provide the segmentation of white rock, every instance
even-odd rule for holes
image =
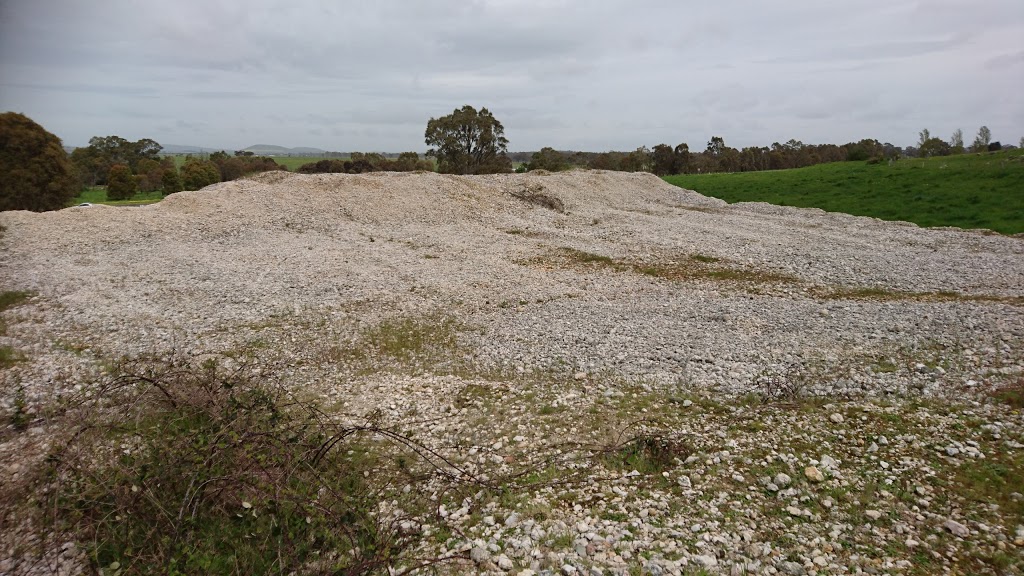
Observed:
[[[878,520],[882,515],[882,513],[876,510],[869,510],[865,511],[865,516],[866,516],[872,520]]]
[[[711,555],[693,555],[688,558],[694,563],[703,568],[708,568],[718,566],[718,561],[716,557]]]
[[[970,536],[970,530],[964,525],[952,519],[947,519],[942,526],[945,529],[954,535],[963,538]]]
[[[482,563],[487,562],[490,558],[490,553],[484,548],[480,546],[476,546],[471,549],[470,554],[470,559],[477,563]]]
[[[833,413],[829,416],[829,420],[834,423],[839,424],[843,422],[844,421],[844,417],[839,413]]]

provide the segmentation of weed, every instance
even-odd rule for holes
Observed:
[[[1016,409],[1024,409],[1024,377],[1021,377],[1014,383],[1004,385],[990,392],[990,396],[997,401]]]
[[[553,415],[559,413],[560,409],[557,407],[549,404],[543,406],[539,409],[538,414],[545,416]]]
[[[720,261],[720,259],[714,257],[701,254],[692,254],[689,259],[703,263],[715,263]]]
[[[25,302],[28,299],[34,295],[34,293],[29,291],[5,291],[0,293],[0,312],[7,310]]]
[[[382,370],[418,369],[436,368],[452,361],[459,349],[457,334],[463,326],[457,320],[441,315],[428,315],[416,317],[395,317],[360,331],[352,343],[332,346],[325,351],[325,360],[349,365],[367,373]]]
[[[10,419],[11,425],[17,430],[24,430],[32,419],[30,414],[28,413],[24,386],[19,385],[15,393],[13,401],[13,407]]]
[[[23,355],[11,347],[9,346],[0,346],[0,367],[8,368],[26,359]]]
[[[761,403],[765,404],[778,401],[791,402],[804,398],[808,393],[808,388],[811,370],[803,362],[795,362],[781,369],[766,368],[754,381],[755,392],[760,396]]]
[[[0,313],[23,303],[35,294],[28,291],[5,291],[0,293]],[[4,347],[0,347],[0,366],[7,365],[14,361],[11,349]],[[6,323],[0,317],[0,336],[6,335]],[[6,356],[3,351],[6,348]]]
[[[573,261],[584,264],[590,264],[594,263],[603,265],[614,266],[615,262],[612,258],[605,256],[587,252],[570,248],[563,248],[564,253]]]
[[[226,372],[210,361],[201,367],[175,364],[126,368],[100,391],[72,438],[49,458],[50,477],[58,480],[48,505],[54,530],[75,534],[86,543],[94,572],[118,563],[123,574],[168,573],[361,573],[377,571],[408,557],[418,534],[399,528],[398,521],[385,520],[377,515],[381,502],[401,499],[403,510],[425,510],[431,504],[416,493],[402,494],[397,484],[406,482],[425,458],[404,452],[412,442],[379,427],[338,427],[313,404],[298,401],[281,386],[258,381],[241,372]],[[397,444],[381,443],[380,437],[396,440]]]
[[[653,474],[663,472],[675,466],[677,460],[685,460],[693,451],[689,446],[678,440],[661,435],[651,434],[641,434],[622,444],[606,451],[604,460],[607,465],[614,469],[622,469],[635,470],[643,474]]]
[[[561,213],[565,212],[564,204],[558,197],[545,193],[543,185],[535,183],[525,185],[522,189],[511,191],[510,194],[514,197],[527,202],[533,204]]]

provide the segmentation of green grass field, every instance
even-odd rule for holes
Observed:
[[[97,186],[87,188],[72,200],[69,206],[75,206],[82,203],[101,204],[120,206],[127,206],[149,204],[160,201],[163,197],[161,192],[143,192],[137,193],[131,200],[117,201],[111,201],[107,199],[106,187]]]
[[[789,170],[722,174],[665,176],[669,183],[730,202],[758,201],[787,206],[809,207],[883,219],[910,221],[922,226],[954,226],[964,228],[984,228],[1007,234],[1024,233],[1024,150],[919,159],[903,159],[890,164],[885,161],[871,166],[865,162],[842,162]]]

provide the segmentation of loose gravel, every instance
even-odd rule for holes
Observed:
[[[96,379],[112,359],[170,355],[200,358],[244,351],[255,369],[274,373],[352,414],[375,412],[483,476],[499,478],[554,454],[573,483],[538,486],[511,500],[483,492],[458,502],[440,502],[437,517],[422,520],[424,554],[465,553],[471,559],[443,570],[521,574],[688,573],[841,574],[1024,573],[1024,485],[1017,476],[993,493],[973,485],[981,464],[1024,470],[1024,417],[1020,408],[993,399],[992,393],[1024,384],[1024,240],[977,231],[925,229],[909,224],[756,203],[729,204],[669,185],[652,175],[575,171],[566,173],[462,177],[433,174],[303,175],[272,173],[170,196],[158,204],[132,208],[78,207],[50,213],[0,212],[0,290],[33,290],[29,303],[4,311],[0,343],[25,357],[0,375],[0,409],[26,410],[34,420],[27,433],[8,428],[0,438],[0,481],[12,481],[47,449],[48,407]],[[372,370],[338,351],[357,344],[368,329],[402,317],[428,324],[450,320],[458,326],[458,348],[427,363],[377,362]],[[594,464],[592,446],[623,434],[666,434],[687,444],[690,454],[658,474]],[[13,509],[5,514],[0,573],[40,572],[24,551],[26,538]],[[38,553],[50,569],[72,573],[82,565],[81,542]]]

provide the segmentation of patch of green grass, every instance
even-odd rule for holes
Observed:
[[[963,228],[984,228],[1007,234],[1024,233],[1024,149],[1000,152],[899,160],[890,165],[886,162],[870,165],[864,162],[845,162],[825,164],[798,169],[740,173],[666,176],[666,182],[731,202],[766,202],[778,205],[821,208],[827,211],[913,222],[922,226],[955,226]]]
[[[548,404],[543,406],[538,410],[538,414],[544,416],[548,416],[556,414],[562,410],[558,407]]]
[[[19,362],[24,361],[25,357],[20,353],[9,346],[0,346],[0,367],[7,368],[12,366]]]
[[[441,369],[443,364],[450,364],[449,369],[457,368],[453,362],[457,358],[459,347],[457,335],[463,326],[454,319],[440,315],[427,315],[419,317],[398,317],[387,319],[376,325],[362,330],[351,344],[329,347],[325,354],[325,359],[330,362],[345,363],[369,372],[385,369]]]
[[[799,283],[799,279],[790,275],[764,270],[735,267],[730,267],[717,259],[711,259],[691,256],[685,261],[674,261],[635,265],[634,270],[642,274],[673,281],[686,281],[700,279],[751,285]]]
[[[953,490],[959,495],[974,503],[986,505],[991,504],[998,504],[1000,512],[1006,519],[1007,525],[1024,524],[1024,502],[1011,496],[1012,492],[1019,491],[1020,479],[1024,477],[1024,454],[988,451],[985,459],[973,461],[959,466],[944,463],[939,465],[944,468],[948,484],[944,489]]]
[[[860,300],[893,301],[913,300],[920,301],[950,301],[999,302],[1019,306],[1024,304],[1024,298],[1019,297],[999,296],[983,294],[964,294],[957,292],[947,291],[918,292],[897,290],[881,287],[845,287],[825,288],[815,287],[810,291],[816,296],[823,299],[836,300]]]
[[[1007,405],[1013,408],[1024,410],[1024,378],[1020,378],[1014,383],[1008,384],[997,388],[990,393],[990,396],[999,402]]]
[[[573,261],[580,263],[587,264],[595,263],[603,265],[614,266],[615,262],[612,258],[571,248],[563,248],[564,253]]]
[[[30,291],[5,291],[0,293],[0,312],[7,310],[21,304],[34,295],[34,293]]]
[[[24,303],[27,300],[35,294],[30,291],[5,291],[0,293],[0,313]],[[10,346],[0,346],[0,367],[6,368],[24,360],[24,356]],[[0,336],[6,336],[7,325],[1,317],[0,320]]]
[[[680,260],[636,263],[622,262],[609,257],[569,248],[562,248],[563,253],[574,263],[603,266],[619,271],[627,271],[672,281],[687,281],[699,279],[748,284],[764,284],[797,283],[799,279],[786,274],[763,270],[735,267],[717,258],[698,254],[689,255]]]
[[[151,204],[159,201],[163,199],[162,193],[158,191],[150,192],[140,192],[134,195],[131,199],[115,201],[107,199],[107,192],[105,187],[90,187],[80,192],[68,205],[73,206],[83,203],[99,204],[117,206],[129,206]]]
[[[720,261],[720,259],[714,257],[701,254],[692,254],[689,259],[703,263],[715,263]]]
[[[681,441],[658,435],[650,435],[644,434],[637,437],[605,453],[604,461],[606,465],[613,469],[624,470],[635,470],[645,475],[659,474],[676,466],[675,459],[684,460],[692,453],[692,449]]]

